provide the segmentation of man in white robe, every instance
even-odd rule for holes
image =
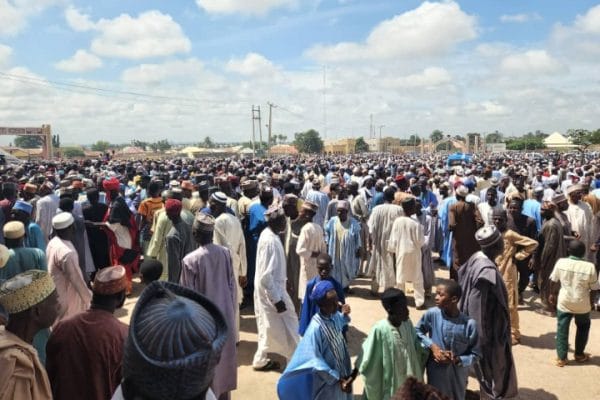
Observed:
[[[56,214],[59,207],[59,196],[53,192],[53,185],[51,182],[47,182],[39,188],[41,197],[36,206],[37,208],[35,221],[40,227],[45,236],[45,240],[49,240],[52,232],[52,219]]]
[[[309,221],[301,229],[295,251],[300,256],[300,271],[298,287],[298,297],[301,302],[304,298],[307,282],[312,279],[318,274],[317,265],[317,258],[320,253],[326,251],[323,229],[312,221],[318,209],[318,205],[309,201],[305,201],[302,206],[299,217]]]
[[[253,369],[260,371],[276,370],[280,369],[279,363],[272,361],[268,358],[268,353],[271,352],[280,354],[289,360],[293,353],[299,341],[298,330],[298,320],[293,303],[286,289],[286,258],[279,234],[285,229],[286,221],[282,207],[272,206],[265,212],[265,218],[269,226],[262,231],[257,244],[256,267],[254,282],[254,303],[258,332],[258,347],[253,359]]]
[[[402,205],[404,216],[398,217],[392,227],[391,233],[388,244],[388,251],[395,253],[396,263],[396,282],[398,289],[405,291],[405,282],[412,282],[414,291],[415,304],[417,309],[425,309],[424,286],[422,268],[422,256],[421,249],[424,243],[423,228],[420,223],[410,217],[416,213],[416,202],[414,197],[409,197],[403,200]]]
[[[372,253],[369,261],[368,276],[372,276],[371,290],[376,294],[380,288],[384,291],[389,288],[394,287],[396,282],[394,267],[393,254],[388,251],[387,242],[389,238],[394,221],[403,214],[402,208],[396,204],[392,204],[396,190],[390,187],[384,190],[384,203],[373,208],[368,224],[372,246]]]
[[[565,213],[571,225],[572,231],[579,235],[578,239],[584,243],[586,247],[586,261],[595,262],[595,253],[591,251],[592,247],[595,249],[595,242],[597,238],[593,237],[593,233],[595,230],[593,224],[593,213],[589,204],[582,200],[583,192],[584,187],[580,184],[574,184],[568,187],[567,192],[569,200],[569,206]]]

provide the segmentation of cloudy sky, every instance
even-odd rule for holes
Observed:
[[[600,128],[600,9],[599,1],[555,0],[484,0],[427,2],[403,0],[135,0],[71,1],[67,0],[0,0],[0,126],[37,126],[48,122],[65,143],[92,143],[101,138],[116,143],[167,138],[175,142],[198,142],[208,135],[221,142],[250,140],[252,131],[251,106],[260,105],[265,129],[269,101],[273,105],[273,132],[288,135],[314,127],[326,138],[369,136],[371,114],[378,135],[380,125],[384,135],[406,137],[414,133],[427,137],[434,128],[453,134],[499,131],[512,136],[536,130],[564,132],[567,128]]]

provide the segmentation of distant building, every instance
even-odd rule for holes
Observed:
[[[343,138],[345,139],[328,140],[324,140],[323,153],[330,155],[340,155],[356,153],[355,152],[356,139],[350,138]]]
[[[297,155],[298,151],[295,146],[291,145],[283,144],[271,146],[271,147],[268,152],[272,155]]]

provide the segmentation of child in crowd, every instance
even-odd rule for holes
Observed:
[[[456,400],[461,400],[465,398],[468,374],[470,368],[477,358],[475,347],[477,342],[477,322],[458,310],[458,305],[462,292],[461,287],[453,280],[446,283],[437,285],[435,300],[437,306],[428,310],[422,317],[415,328],[423,346],[431,350],[431,355],[427,363],[427,371],[428,383],[436,388],[446,395]]]
[[[161,262],[155,259],[147,258],[141,263],[140,270],[141,280],[143,284],[148,285],[152,282],[159,280],[163,270],[163,266]]]
[[[389,317],[376,323],[370,332],[362,347],[363,352],[357,363],[359,367],[359,373],[363,375],[365,390],[363,399],[376,400],[389,400],[408,377],[413,376],[422,382],[424,368],[429,352],[420,345],[415,329],[410,321],[406,297],[403,291],[395,288],[389,288],[383,292],[381,299],[383,306]]]
[[[332,283],[338,296],[338,300],[341,304],[345,304],[345,297],[343,289],[340,283],[335,280],[331,275],[332,267],[332,258],[326,253],[320,253],[317,257],[317,265],[318,275],[312,279],[307,284],[304,299],[302,304],[299,325],[299,333],[302,337],[314,314],[318,313],[319,307],[315,302],[311,300],[310,295],[315,285],[320,281],[327,280]],[[347,327],[343,328],[346,333]]]

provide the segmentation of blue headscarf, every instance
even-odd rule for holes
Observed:
[[[310,300],[314,302],[319,303],[326,295],[330,291],[335,289],[332,283],[328,280],[321,280],[315,284],[312,291],[310,295]]]

